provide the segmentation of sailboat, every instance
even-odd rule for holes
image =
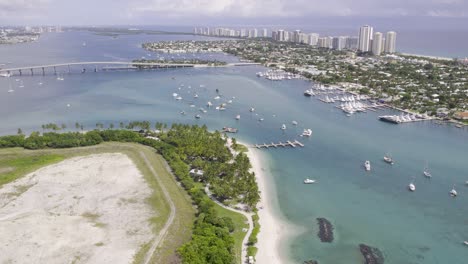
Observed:
[[[428,162],[426,162],[426,165],[423,171],[424,176],[428,178],[431,178],[432,176],[430,172],[429,171],[428,166]]]

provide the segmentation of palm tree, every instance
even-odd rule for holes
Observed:
[[[81,125],[77,122],[76,121],[75,126],[76,130],[79,130],[80,126]]]
[[[114,124],[112,123],[110,123],[109,128],[112,129],[114,128]]]
[[[61,124],[61,129],[64,130],[66,129],[66,125],[65,124]]]
[[[18,128],[17,134],[20,135],[24,134],[23,133],[22,129],[20,128]]]
[[[122,122],[120,122],[119,125],[120,129],[124,129],[125,128],[125,124]]]

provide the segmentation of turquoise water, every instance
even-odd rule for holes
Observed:
[[[308,228],[307,232],[294,239],[287,249],[295,263],[307,259],[317,259],[322,263],[364,263],[357,244],[364,243],[381,249],[388,263],[466,263],[468,248],[462,245],[462,240],[468,240],[468,188],[463,183],[468,180],[468,131],[450,126],[439,126],[430,122],[396,125],[379,122],[376,116],[393,112],[389,110],[347,117],[337,109],[301,94],[311,84],[301,80],[273,82],[255,77],[255,73],[265,69],[261,67],[238,67],[234,68],[165,70],[159,71],[78,73],[64,74],[65,81],[57,81],[53,75],[19,78],[26,86],[20,89],[16,77],[0,80],[0,134],[16,133],[18,127],[26,131],[39,130],[41,125],[48,122],[65,123],[72,128],[75,122],[85,123],[85,129],[93,129],[96,122],[117,124],[121,121],[140,120],[205,124],[211,129],[233,126],[239,128],[238,138],[251,144],[292,139],[296,138],[306,144],[306,148],[267,150],[263,152],[270,165],[271,177],[275,181],[281,212],[289,222]],[[115,39],[79,32],[58,35],[49,34],[36,43],[13,46],[0,46],[0,63],[9,62],[13,65],[26,65],[53,62],[95,60],[128,60],[148,55],[137,45],[142,42],[169,39],[175,36],[126,36]],[[331,220],[335,228],[335,242],[323,245],[317,237],[316,217],[324,217]],[[198,120],[193,117],[208,101],[221,103],[230,99],[234,100],[223,113],[211,109]],[[383,163],[382,156],[390,151],[397,163],[393,166]],[[421,174],[427,160],[434,178],[428,181]],[[298,138],[303,128],[312,128],[314,133],[311,139]],[[365,160],[371,160],[373,171],[367,174],[361,166]],[[405,187],[415,176],[416,192],[410,194]],[[455,183],[460,195],[453,199],[447,194]],[[314,185],[302,185],[303,178],[313,178],[319,182]],[[208,54],[204,55],[235,61],[232,56]],[[172,93],[179,93],[185,100],[179,101],[173,100]],[[220,90],[221,100],[214,100],[216,87]],[[10,84],[15,88],[14,94],[6,93]],[[279,129],[284,122],[289,128],[284,132]],[[291,125],[292,119],[299,122],[298,128]],[[257,108],[255,113],[249,113],[250,106]],[[238,114],[242,115],[239,122],[233,118]],[[80,45],[84,39],[87,43],[86,49]],[[199,95],[198,99],[193,98],[194,93]]]

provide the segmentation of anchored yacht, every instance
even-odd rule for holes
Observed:
[[[451,196],[452,197],[456,197],[458,194],[456,190],[455,191],[455,186],[453,186],[452,190],[449,192]]]
[[[416,188],[413,182],[412,182],[408,185],[408,189],[412,192],[413,192],[417,189]]]
[[[303,134],[302,132],[301,136],[310,137],[312,134],[312,130],[310,129],[304,129]]]
[[[285,124],[284,123],[281,127],[282,130],[286,130],[287,129]]]
[[[394,162],[391,156],[387,154],[387,155],[384,156],[383,159],[386,163],[393,165],[394,163]]]

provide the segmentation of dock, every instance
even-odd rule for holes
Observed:
[[[296,140],[289,140],[285,142],[278,141],[280,142],[276,143],[272,142],[268,144],[266,143],[260,144],[256,144],[252,147],[259,149],[279,148],[280,147],[284,148],[289,147],[294,148],[298,147],[302,147],[306,146],[302,143]]]

